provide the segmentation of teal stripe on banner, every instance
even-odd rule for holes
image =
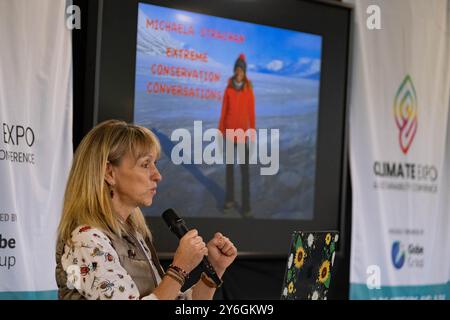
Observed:
[[[354,300],[385,299],[421,300],[450,300],[450,281],[445,284],[412,286],[383,286],[379,289],[370,289],[364,284],[350,283],[350,299]]]
[[[58,290],[52,290],[50,291],[40,291],[18,292],[0,292],[0,300],[56,300],[58,296],[57,291]]]

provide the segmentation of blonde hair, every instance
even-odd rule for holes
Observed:
[[[75,228],[81,225],[87,225],[99,229],[107,234],[113,233],[119,236],[126,231],[126,227],[118,220],[118,216],[113,213],[111,202],[109,186],[105,180],[105,174],[108,161],[113,165],[119,165],[121,160],[126,154],[130,154],[136,160],[154,150],[158,158],[161,148],[157,137],[147,128],[116,120],[108,120],[97,125],[83,138],[75,153],[66,188],[64,198],[62,217],[58,229],[58,241],[71,245],[71,234]],[[146,224],[145,219],[140,209],[136,208],[127,220],[127,224],[145,237],[151,238],[151,232]]]

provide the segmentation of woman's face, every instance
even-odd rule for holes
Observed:
[[[124,156],[119,166],[113,166],[112,168],[115,182],[114,189],[114,196],[123,204],[131,207],[150,206],[156,193],[157,185],[161,180],[162,178],[156,166],[156,153],[153,151],[148,154],[140,158],[136,161],[128,154]]]
[[[243,68],[237,67],[235,71],[235,78],[237,82],[242,82],[244,78],[244,71],[241,69]]]

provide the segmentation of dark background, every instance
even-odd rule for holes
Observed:
[[[74,150],[83,137],[95,124],[108,118],[132,119],[133,100],[118,92],[112,91],[111,80],[119,74],[125,78],[119,81],[124,86],[123,91],[134,92],[134,73],[130,74],[129,68],[121,69],[121,62],[116,60],[121,55],[116,52],[127,49],[104,44],[113,43],[122,36],[135,33],[136,24],[116,21],[113,12],[119,5],[129,11],[122,14],[123,19],[135,15],[133,4],[123,6],[124,2],[135,4],[137,0],[74,0],[74,4],[81,8],[81,29],[73,32],[74,121],[73,130]],[[330,179],[334,171],[341,174],[334,179],[340,184],[341,192],[334,201],[323,201],[337,195],[331,194],[324,194],[316,198],[315,209],[326,216],[330,211],[326,204],[338,207],[337,225],[341,236],[332,276],[328,299],[348,299],[349,287],[351,220],[351,189],[348,166],[347,149],[347,126],[345,125],[341,134],[335,137],[336,141],[328,141],[332,147],[337,148],[336,154],[343,156],[333,163],[339,170],[335,169],[329,160],[318,154],[319,160],[330,162],[321,172],[317,172],[318,180]],[[280,299],[287,257],[269,254],[244,254],[239,256],[224,276],[224,284],[217,292],[215,298],[222,299]],[[314,6],[324,10],[323,20],[314,22],[321,24],[326,29],[328,24],[336,23],[329,14],[329,8],[336,8],[349,17],[351,14],[349,9],[340,5],[338,1],[271,1],[280,7],[279,12],[287,16],[299,15],[303,19],[313,19],[304,13],[291,11],[289,7],[298,3],[305,7]],[[348,79],[339,83],[321,82],[321,90],[320,99],[331,98],[339,99],[338,104],[346,105],[345,90]],[[320,115],[320,126],[325,126],[329,122],[336,121],[335,117]],[[347,64],[350,44],[348,40],[337,44],[343,47],[342,52],[347,52]],[[202,1],[191,1],[197,12],[202,12]],[[162,266],[167,266],[170,262],[167,255],[161,255]],[[131,115],[124,115],[124,110],[114,110],[123,105],[129,106],[125,112]],[[339,115],[344,121],[347,117],[345,110]],[[158,225],[152,224],[152,230],[161,228],[162,224]],[[350,22],[342,28],[349,32]],[[330,68],[346,68],[342,65],[338,66],[330,65]],[[269,0],[259,0],[258,3],[267,4]],[[319,130],[318,144],[320,142],[320,134],[325,130]],[[323,55],[327,54],[327,48],[323,47]],[[254,12],[256,22],[258,19],[258,12]],[[135,38],[126,40],[135,44]],[[223,5],[223,12],[227,12],[227,7]],[[225,2],[219,0],[217,7]],[[247,0],[241,4],[250,4]],[[112,27],[105,31],[105,26]],[[322,67],[323,74],[327,71]],[[265,10],[262,5],[259,10]],[[132,62],[134,68],[134,58]]]

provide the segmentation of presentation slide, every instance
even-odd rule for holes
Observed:
[[[147,216],[158,216],[169,207],[177,208],[185,217],[214,218],[239,218],[301,220],[312,220],[315,188],[316,155],[322,44],[322,37],[318,35],[140,3],[138,17],[134,113],[134,123],[148,127],[158,136],[162,147],[158,167],[163,177],[152,206],[143,210]],[[235,136],[228,136],[228,132],[236,132]]]

